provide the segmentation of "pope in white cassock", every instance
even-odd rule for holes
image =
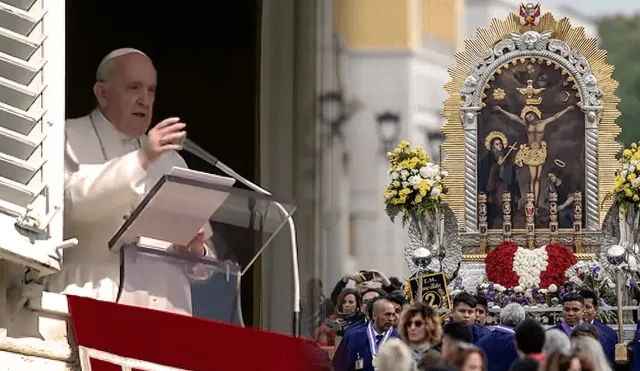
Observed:
[[[174,166],[187,167],[176,151],[180,149],[180,141],[186,136],[185,125],[177,118],[169,118],[160,122],[145,135],[150,126],[156,89],[156,71],[150,59],[143,53],[134,49],[119,49],[108,54],[99,65],[94,90],[98,107],[87,116],[66,121],[66,133],[64,234],[66,238],[76,237],[80,244],[64,251],[62,271],[50,278],[48,290],[114,302],[118,294],[120,279],[120,254],[109,251],[107,243],[152,186]],[[137,258],[134,265],[129,267],[120,302],[128,304],[186,314],[192,313],[190,284],[183,265]],[[203,230],[186,246],[175,246],[180,252],[207,255]]]

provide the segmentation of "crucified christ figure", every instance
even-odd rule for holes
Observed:
[[[526,127],[528,143],[521,145],[515,159],[515,164],[520,167],[524,165],[528,166],[530,175],[529,184],[529,192],[533,192],[534,196],[534,205],[537,209],[540,190],[540,180],[542,171],[542,167],[546,161],[547,153],[547,144],[543,139],[546,125],[555,121],[568,112],[574,109],[574,106],[569,106],[561,111],[550,117],[543,120],[539,108],[532,106],[525,106],[522,111],[520,116],[506,111],[499,106],[494,106],[494,110],[521,124]]]

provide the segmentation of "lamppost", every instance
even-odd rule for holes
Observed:
[[[342,138],[342,126],[347,119],[346,106],[343,95],[341,91],[330,91],[320,95],[319,99],[321,107],[320,113],[321,119],[329,128],[329,132],[332,138],[335,136],[341,138]]]
[[[382,143],[382,152],[385,154],[393,150],[400,136],[400,114],[389,111],[385,111],[384,113],[378,114],[376,118],[378,125],[378,134]]]
[[[624,284],[624,268],[628,266],[629,255],[624,245],[613,245],[607,248],[606,254],[607,260],[612,266],[615,276],[615,284],[617,304],[618,330],[619,344],[616,344],[615,351],[615,359],[616,363],[624,363],[628,362],[627,349],[623,341],[624,330],[623,319],[623,304],[622,297],[623,293],[622,288]]]

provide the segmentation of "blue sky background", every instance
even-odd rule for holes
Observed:
[[[618,14],[631,15],[636,14],[640,15],[640,3],[636,0],[540,0],[536,1],[522,1],[525,2],[540,2],[542,9],[546,5],[557,7],[558,6],[567,6],[575,9],[588,16],[597,17],[604,15],[613,15]]]

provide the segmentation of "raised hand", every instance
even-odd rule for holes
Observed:
[[[148,139],[144,146],[139,150],[139,156],[142,166],[146,168],[157,160],[165,153],[176,150],[180,150],[182,146],[180,143],[186,136],[185,128],[187,124],[180,122],[179,118],[175,117],[173,118],[168,118],[162,121],[149,131]]]

